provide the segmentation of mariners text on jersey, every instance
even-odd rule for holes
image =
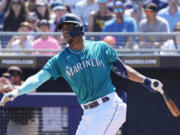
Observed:
[[[110,71],[112,67],[112,63],[117,60],[117,54],[114,49],[109,46],[109,45],[102,41],[89,41],[85,40],[84,42],[85,44],[83,49],[81,50],[73,50],[69,47],[65,48],[62,52],[52,57],[46,64],[42,69],[48,71],[51,75],[52,79],[56,79],[60,77],[63,77],[68,83],[71,87],[74,93],[75,92],[76,93],[79,103],[82,104],[88,103],[90,101],[97,99],[115,91],[115,87],[112,83],[110,76]]]
[[[105,68],[105,65],[103,61],[98,59],[88,59],[77,63],[76,65],[70,66],[66,66],[66,73],[69,78],[73,77],[74,75],[85,68],[94,67],[98,67]]]

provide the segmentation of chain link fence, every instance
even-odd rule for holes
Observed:
[[[38,107],[40,108],[34,107],[8,107],[4,108],[0,108],[0,134],[3,135],[10,135],[13,131],[17,133],[17,132],[22,134],[23,135],[67,135],[68,125],[68,108],[66,107]]]
[[[74,121],[75,117],[74,113],[72,117],[68,114],[73,112],[69,111],[73,108],[79,107],[76,102],[76,98],[73,93],[36,93],[34,94],[28,94],[18,98],[13,102],[9,103],[4,107],[0,107],[0,135],[69,135],[70,133],[71,127],[68,126]],[[1,94],[0,97],[1,99]]]

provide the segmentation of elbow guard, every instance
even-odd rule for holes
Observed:
[[[128,74],[125,66],[121,60],[119,59],[117,59],[113,64],[112,71],[116,73],[117,75],[127,79],[128,78]]]

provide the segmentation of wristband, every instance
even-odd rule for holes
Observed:
[[[142,83],[144,87],[145,87],[149,90],[154,93],[157,91],[155,90],[151,87],[151,85],[152,82],[150,78],[145,78]]]

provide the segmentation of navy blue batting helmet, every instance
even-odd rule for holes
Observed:
[[[60,20],[56,27],[56,29],[60,29],[59,30],[61,29],[63,24],[66,23],[71,23],[81,25],[83,25],[81,18],[76,15],[71,13],[66,13],[68,14],[63,15]]]
[[[84,35],[83,23],[81,19],[81,18],[76,15],[71,13],[66,13],[68,14],[63,15],[60,20],[56,27],[56,30],[61,30],[63,24],[67,23],[71,23],[76,25],[74,27],[69,33],[69,35],[73,37],[80,36],[80,35]]]

